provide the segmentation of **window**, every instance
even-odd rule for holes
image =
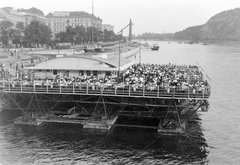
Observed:
[[[53,75],[57,75],[57,70],[53,70]]]
[[[98,75],[98,71],[93,71],[93,76],[97,76]]]
[[[86,75],[89,76],[91,76],[91,71],[86,71]]]
[[[84,75],[84,71],[79,71],[79,76],[83,76]]]
[[[108,70],[106,73],[107,76],[110,76],[111,74],[110,70],[109,72]]]

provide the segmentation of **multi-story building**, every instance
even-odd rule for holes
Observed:
[[[68,26],[72,26],[73,28],[77,26],[84,26],[85,28],[89,27],[93,27],[92,26],[100,30],[102,30],[102,21],[100,18],[86,12],[80,11],[76,11],[72,12],[68,11],[56,11],[52,13],[50,13],[47,15],[46,16],[46,25],[50,27],[52,31],[53,35],[54,35],[62,31],[66,31],[66,29]]]
[[[114,33],[114,26],[113,26],[109,24],[102,24],[102,31],[106,30],[105,29],[109,31],[113,31]]]
[[[11,22],[12,22],[15,26],[17,22],[21,22],[25,24],[23,25],[26,26],[30,24],[32,20],[33,21],[38,21],[43,23],[44,25],[45,23],[45,17],[41,15],[30,13],[25,12],[21,12],[17,10],[15,10],[11,7],[3,7],[5,8],[0,8],[0,21],[2,21],[7,20]]]

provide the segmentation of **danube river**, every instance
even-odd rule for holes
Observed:
[[[205,75],[208,75],[211,87],[210,108],[208,112],[200,112],[196,115],[195,120],[190,121],[187,132],[184,136],[178,135],[163,135],[156,133],[156,130],[133,128],[113,127],[110,131],[86,130],[77,125],[72,125],[46,124],[38,128],[30,127],[14,127],[10,116],[6,114],[0,123],[0,164],[5,165],[75,165],[90,164],[88,165],[109,164],[131,165],[136,164],[146,165],[155,164],[208,164],[213,165],[240,164],[240,109],[240,74],[240,44],[213,44],[209,45],[195,44],[191,45],[172,42],[161,41],[159,51],[153,51],[145,48],[141,50],[141,62],[147,63],[166,64],[166,63],[200,65],[203,70]],[[152,44],[155,42],[143,41]]]

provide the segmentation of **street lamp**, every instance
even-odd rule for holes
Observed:
[[[117,64],[119,64],[118,77],[118,81],[120,81],[120,57],[121,53],[120,42],[120,36],[118,37],[119,45],[119,63]]]
[[[141,38],[140,40],[139,53],[139,63],[141,63]]]
[[[75,45],[76,37],[74,34],[73,39],[73,45]]]
[[[20,46],[22,51],[23,45],[22,46],[23,39],[23,34],[20,30]]]
[[[57,48],[58,46],[58,55],[60,52],[60,36],[55,39],[58,41]]]
[[[1,48],[3,44],[2,45],[3,41],[2,43],[2,34],[0,32],[0,38],[1,40],[0,43]]]

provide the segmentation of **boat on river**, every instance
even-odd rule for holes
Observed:
[[[154,45],[150,48],[153,50],[159,50],[159,45],[157,44],[152,44]]]

